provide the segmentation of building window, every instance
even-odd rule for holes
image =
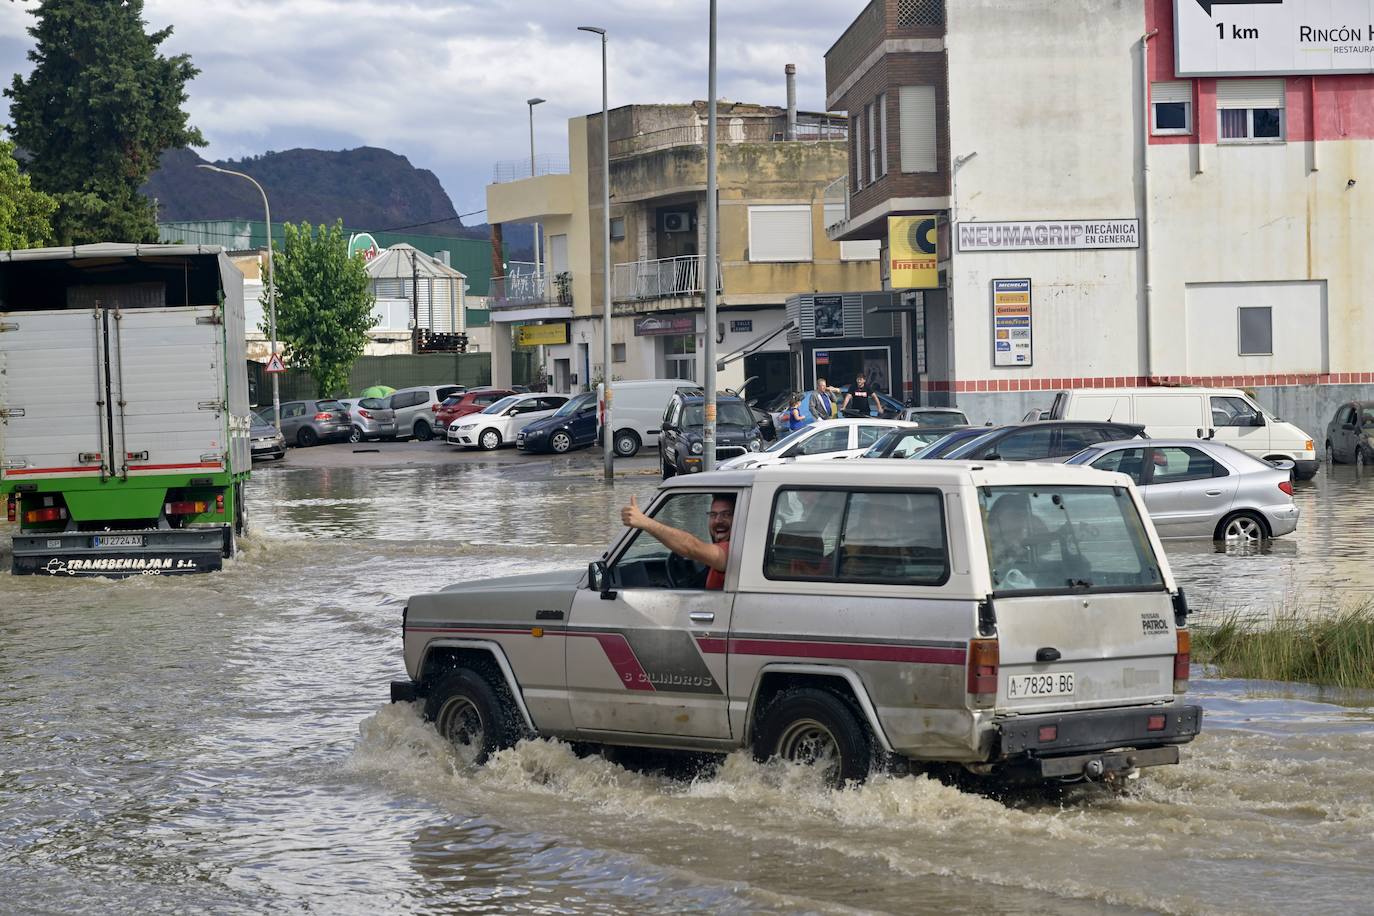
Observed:
[[[1273,354],[1272,337],[1272,307],[1238,307],[1238,320],[1239,356],[1268,356]]]
[[[878,116],[878,131],[880,154],[880,175],[885,176],[888,171],[888,141],[887,118],[887,94],[884,92],[879,95],[877,100]]]
[[[1186,135],[1192,133],[1192,83],[1187,81],[1152,83],[1151,90],[1152,118],[1150,131],[1155,135]]]
[[[855,115],[853,129],[853,159],[855,166],[855,189],[862,189],[865,185],[865,175],[864,166],[865,158],[863,124],[863,119],[861,115]]]
[[[626,360],[626,343],[612,343],[612,360],[616,363],[624,363]]]
[[[762,205],[749,207],[749,261],[754,262],[809,262],[813,259],[812,238],[812,209],[810,205]]]
[[[625,218],[623,217],[612,217],[610,224],[610,238],[613,240],[623,240],[625,237]]]
[[[664,337],[665,369],[665,378],[696,381],[696,334],[688,334]]]
[[[1218,137],[1220,143],[1279,142],[1284,140],[1284,99],[1285,82],[1281,80],[1239,80],[1217,81],[1217,100],[1219,123]]]
[[[899,89],[899,119],[901,172],[906,173],[937,172],[936,116],[936,99],[934,86],[904,86]]]
[[[898,0],[897,23],[899,29],[905,29],[925,27],[938,27],[944,23],[944,0]]]
[[[867,142],[868,164],[868,173],[871,181],[876,181],[881,175],[879,168],[879,141],[877,132],[878,124],[874,104],[870,103],[865,108],[868,131]]]

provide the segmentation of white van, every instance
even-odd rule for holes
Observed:
[[[694,382],[678,379],[619,381],[613,382],[613,422],[615,429],[613,443],[617,457],[633,457],[644,445],[656,449],[665,411],[671,396],[679,389],[699,394],[703,390]],[[597,385],[598,405],[604,405],[604,386]],[[604,417],[604,408],[599,415]]]
[[[1316,474],[1318,463],[1312,437],[1294,425],[1281,420],[1265,410],[1246,394],[1238,389],[1152,387],[1147,388],[1089,389],[1064,390],[1058,393],[1047,419],[1108,420],[1131,422],[1143,425],[1150,438],[1190,438],[1213,439],[1264,460],[1287,460],[1294,462],[1294,474],[1297,479],[1309,479]]]

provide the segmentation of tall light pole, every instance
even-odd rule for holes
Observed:
[[[612,413],[612,356],[611,327],[612,311],[610,238],[609,139],[607,74],[607,34],[605,29],[593,26],[580,26],[578,30],[598,34],[601,39],[602,63],[602,153],[603,193],[602,197],[603,219],[603,379],[605,404],[602,431],[604,458],[604,479],[609,482],[613,480],[614,443]]]
[[[706,193],[707,235],[705,262],[705,398],[703,444],[703,471],[714,471],[716,462],[717,392],[716,341],[718,216],[717,133],[717,1],[710,0],[709,7],[707,187]]]
[[[542,262],[541,249],[542,226],[536,221],[533,225],[533,253],[536,270],[534,280],[539,284],[542,297],[548,289],[548,279]],[[535,105],[542,104],[547,100],[535,97],[526,100],[529,111],[529,127],[531,180],[536,176],[536,163],[533,118],[533,110]],[[537,348],[537,356],[540,374],[540,387],[535,390],[543,390],[547,377],[545,366],[546,349],[541,343]]]
[[[277,353],[275,290],[271,230],[270,208],[265,191],[259,183],[249,175],[209,164],[198,164],[198,168],[242,178],[253,184],[261,194],[264,206],[266,233],[270,348],[273,355]],[[281,433],[279,372],[272,375],[274,425]]]

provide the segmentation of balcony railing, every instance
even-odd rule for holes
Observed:
[[[569,164],[566,159],[548,155],[535,156],[533,165],[528,157],[494,163],[492,184],[506,183],[545,175],[568,174],[570,170]]]
[[[610,140],[610,158],[619,158],[680,146],[703,146],[707,139],[707,125],[703,123],[676,126]],[[726,118],[719,121],[717,127],[717,142],[722,144],[768,143],[786,140],[786,118],[757,117],[737,119]],[[846,140],[848,136],[848,124],[844,117],[808,114],[798,116],[795,140],[808,142]]]
[[[613,298],[618,301],[638,301],[696,295],[704,293],[704,259],[698,256],[681,257],[616,264],[613,269]],[[718,261],[717,266],[717,292],[723,291]]]
[[[573,300],[570,274],[566,272],[551,276],[535,272],[522,272],[491,278],[490,285],[491,308],[497,310],[506,308],[525,307],[536,305],[553,305],[571,308]]]
[[[823,195],[823,205],[824,225],[827,230],[848,220],[850,216],[848,186],[848,176],[842,176],[826,186]]]

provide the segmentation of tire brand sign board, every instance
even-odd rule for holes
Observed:
[[[1175,0],[1175,36],[1176,74],[1183,77],[1374,73],[1374,0]]]
[[[892,289],[925,289],[939,287],[937,218],[933,215],[888,218],[890,280]]]
[[[1032,324],[1032,284],[1030,279],[994,279],[992,286],[993,367],[1028,367],[1033,365]]]

